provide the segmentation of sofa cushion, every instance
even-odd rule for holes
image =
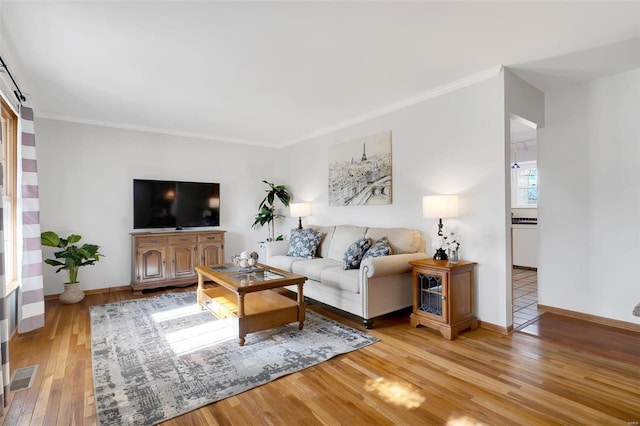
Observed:
[[[325,226],[327,227],[313,225],[311,228],[317,231],[322,233],[320,243],[316,252],[316,256],[324,258],[328,257],[329,250],[335,230],[335,226]]]
[[[294,257],[282,255],[276,255],[269,258],[269,266],[272,266],[276,268],[291,272],[293,272],[292,267],[293,264],[298,262],[308,260],[300,257]]]
[[[328,267],[333,267],[340,266],[340,262],[330,259],[316,258],[314,259],[302,259],[298,262],[295,262],[292,266],[292,272],[297,274],[306,276],[309,279],[319,281],[321,280],[321,271]]]
[[[359,269],[364,254],[368,251],[371,246],[371,241],[367,238],[362,238],[350,245],[344,254],[342,261],[342,270],[355,269]]]
[[[355,269],[347,270],[343,270],[341,266],[334,267],[328,267],[323,269],[321,273],[321,281],[323,285],[349,291],[355,293],[359,293],[359,270]]]
[[[416,253],[422,251],[422,241],[421,234],[417,230],[404,228],[368,228],[365,236],[370,238],[375,241],[376,241],[383,237],[387,237],[394,254]]]
[[[335,260],[342,261],[343,258],[346,251],[353,242],[365,237],[366,228],[362,227],[346,225],[341,225],[336,227],[332,238],[331,243],[327,257]]]
[[[363,256],[362,261],[366,260],[364,259],[392,255],[392,250],[389,244],[387,237],[383,237],[375,242]]]
[[[289,246],[287,256],[310,258],[314,257],[322,235],[321,233],[309,228],[310,229],[293,229],[291,230]]]

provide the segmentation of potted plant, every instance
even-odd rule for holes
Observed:
[[[266,241],[278,241],[283,239],[282,234],[275,238],[275,232],[274,219],[284,216],[276,213],[275,206],[276,199],[280,201],[286,208],[289,204],[292,197],[284,185],[276,185],[265,180],[261,181],[268,185],[269,189],[266,190],[267,194],[258,207],[258,212],[256,215],[252,228],[261,227],[267,224],[269,235]]]
[[[84,244],[80,247],[74,244],[81,240],[81,235],[71,234],[66,239],[59,237],[55,232],[49,231],[41,233],[41,242],[43,246],[55,247],[62,249],[54,253],[55,259],[46,259],[44,262],[52,266],[57,267],[56,273],[64,270],[68,270],[68,282],[64,284],[64,291],[60,296],[61,303],[76,303],[80,301],[84,298],[84,292],[79,288],[78,271],[81,266],[93,265],[103,255],[98,252],[99,246],[91,244]]]

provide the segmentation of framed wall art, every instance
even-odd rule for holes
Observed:
[[[329,168],[328,197],[330,206],[354,206],[392,204],[392,168],[391,145],[391,131],[389,130],[348,142],[330,147],[329,152]]]

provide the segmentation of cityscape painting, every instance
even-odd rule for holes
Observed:
[[[391,204],[392,186],[391,131],[387,131],[331,147],[329,151],[329,177],[328,190],[329,206],[351,206]]]

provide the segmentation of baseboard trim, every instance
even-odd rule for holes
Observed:
[[[636,332],[640,332],[640,324],[636,324],[624,321],[583,313],[545,305],[538,304],[538,309],[547,312],[560,315],[595,323]]]
[[[126,285],[124,286],[112,287],[106,288],[87,290],[86,289],[85,294],[89,295],[98,294],[110,293],[124,291],[131,291],[131,287],[130,285]]]
[[[503,327],[505,326],[500,326],[495,324],[482,321],[479,320],[478,323],[480,328],[499,333],[504,335],[508,335],[512,333],[513,331],[513,326]]]
[[[112,287],[96,289],[86,290],[83,292],[87,295],[91,295],[109,293],[124,291],[131,291],[131,285],[126,285],[124,286]],[[51,294],[45,296],[43,300],[56,300],[61,294]]]

